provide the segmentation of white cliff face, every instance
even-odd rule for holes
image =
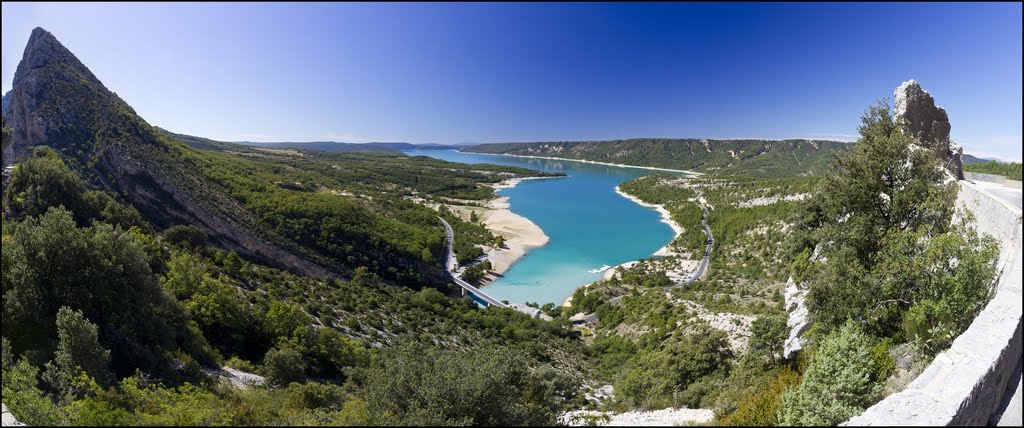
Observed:
[[[790,331],[784,345],[783,357],[787,357],[794,352],[802,349],[802,343],[800,337],[807,329],[810,325],[808,315],[808,311],[805,303],[807,291],[803,289],[790,277],[787,282],[784,295],[785,306],[788,314],[787,325]]]

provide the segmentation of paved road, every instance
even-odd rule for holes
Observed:
[[[997,183],[974,180],[965,180],[974,184],[979,188],[993,195],[1010,203],[1020,209],[1022,208],[1022,190],[1018,188],[1012,188]]]
[[[703,277],[709,262],[710,255],[714,244],[714,239],[707,222],[708,214],[706,207],[704,207],[703,210],[702,226],[705,232],[707,239],[707,241],[705,253],[700,265],[694,275],[690,280],[685,282],[690,282]]]
[[[703,207],[703,213],[702,224],[707,240],[705,252],[702,260],[698,268],[694,273],[694,274],[680,283],[672,286],[666,287],[666,289],[671,289],[694,281],[703,277],[706,271],[714,244],[714,239],[707,222],[708,214],[706,207]]]
[[[455,273],[458,267],[457,260],[452,250],[453,242],[453,232],[449,224],[443,218],[437,217],[444,225],[446,233],[446,261],[445,270],[455,283],[473,295],[483,300],[489,305],[501,307],[508,307],[505,304],[491,297],[462,279]]]

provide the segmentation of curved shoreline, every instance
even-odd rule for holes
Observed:
[[[665,223],[671,227],[675,234],[670,242],[654,253],[653,256],[669,256],[678,254],[670,248],[671,244],[682,234],[683,228],[671,218],[671,213],[661,205],[648,203],[632,195],[626,193],[621,190],[619,185],[615,187],[615,192],[627,199],[644,207],[655,209],[661,216],[661,222]]]
[[[505,248],[486,248],[485,253],[492,266],[491,272],[501,276],[531,249],[542,247],[548,243],[550,239],[541,228],[526,217],[517,214],[510,210],[509,196],[500,196],[487,202],[486,210],[481,218],[481,223],[493,233],[502,236],[504,240]],[[496,190],[508,188],[513,188],[526,179],[545,179],[558,177],[527,177],[504,180],[491,186]],[[497,279],[489,274],[481,286],[487,285]]]
[[[652,254],[652,256],[670,256],[679,254],[670,248],[671,244],[682,234],[683,228],[671,218],[671,214],[662,205],[647,203],[634,196],[622,191],[620,186],[615,186],[615,192],[625,198],[644,207],[655,209],[661,216],[660,221],[670,226],[675,233],[672,239],[664,246]],[[628,268],[639,262],[637,260],[633,260],[612,267],[604,271],[602,277],[599,281],[609,280],[614,276],[620,266]],[[576,290],[588,287],[592,283],[583,284],[573,290],[573,293],[566,297],[562,302],[561,307],[570,307],[572,298]]]
[[[506,156],[524,158],[553,160],[577,162],[625,168],[633,168],[660,171],[675,172],[683,173],[698,176],[704,175],[704,173],[694,171],[664,168],[611,163],[578,159],[552,157],[508,154],[492,153],[464,152],[456,149],[459,153],[464,153],[481,155]]]

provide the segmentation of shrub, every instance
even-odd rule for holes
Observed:
[[[881,390],[880,384],[873,379],[878,371],[876,362],[871,353],[872,340],[851,321],[824,338],[821,344],[811,358],[800,384],[787,390],[783,396],[783,407],[779,413],[779,422],[783,425],[836,425],[861,412],[875,401]]]
[[[64,395],[68,400],[76,394],[72,392],[76,378],[83,374],[95,379],[100,386],[105,386],[110,383],[111,379],[109,368],[110,362],[110,352],[99,345],[97,327],[82,316],[81,311],[73,310],[67,307],[63,307],[58,311],[57,320],[58,346],[53,361],[46,364],[46,370],[43,377],[49,384]]]
[[[305,378],[305,367],[302,356],[299,352],[289,348],[278,349],[274,348],[266,353],[263,365],[267,381],[271,384],[281,386],[294,382],[302,382]]]
[[[738,405],[735,411],[720,420],[719,424],[723,426],[775,426],[779,424],[778,412],[782,406],[782,396],[786,389],[800,382],[800,377],[798,373],[792,370],[788,366],[784,366],[775,377],[761,385],[756,391]]]
[[[171,244],[178,245],[193,249],[199,249],[205,247],[207,240],[207,235],[199,228],[193,225],[176,225],[166,229],[163,233],[163,237],[165,241]]]

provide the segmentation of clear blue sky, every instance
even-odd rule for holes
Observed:
[[[6,93],[32,27],[47,28],[148,121],[174,131],[224,140],[279,141],[283,140],[396,141],[445,143],[604,139],[627,137],[788,138],[853,138],[863,110],[907,79],[917,79],[950,114],[953,138],[971,154],[1021,159],[1022,73],[1022,4],[474,4],[2,4],[2,85]]]

